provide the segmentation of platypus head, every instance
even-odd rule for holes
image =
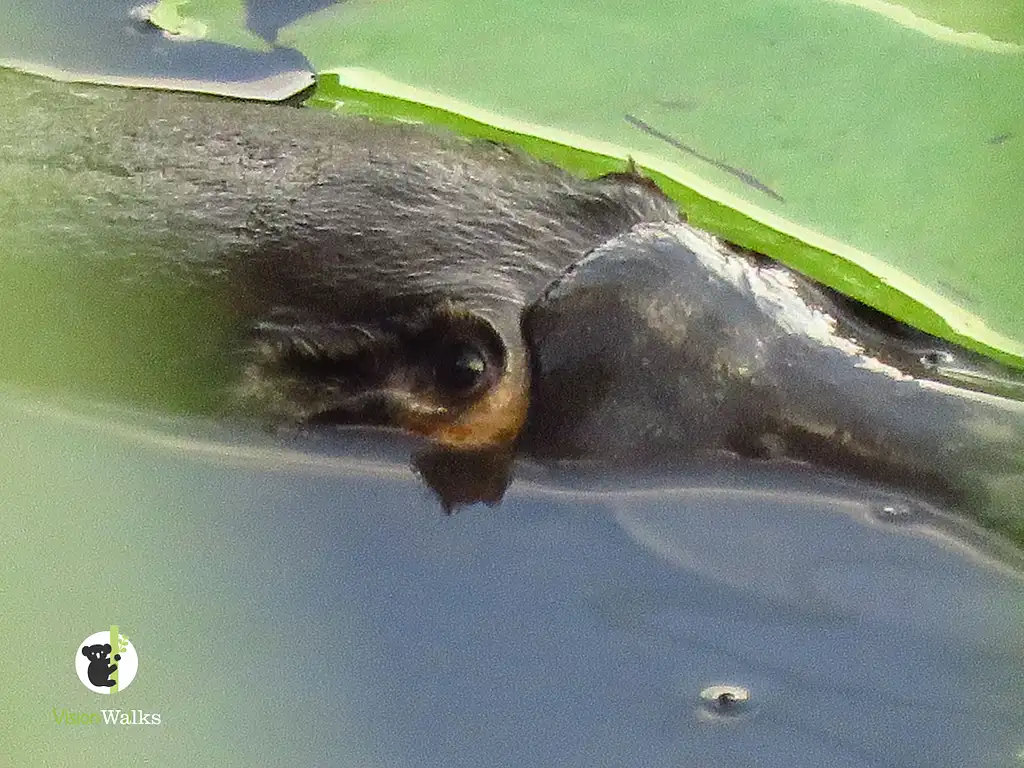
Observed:
[[[514,443],[527,414],[529,382],[527,355],[512,318],[518,310],[512,301],[484,310],[446,296],[433,301],[422,300],[371,313],[359,319],[321,321],[286,316],[258,322],[253,329],[254,353],[242,386],[243,398],[257,401],[261,410],[280,420],[308,424],[363,424],[395,427],[430,438],[435,443],[457,449],[472,449]]]
[[[240,392],[247,407],[278,422],[302,424],[368,424],[400,428],[429,438],[434,444],[459,451],[509,449],[518,438],[528,414],[530,360],[521,328],[522,313],[549,283],[592,248],[643,220],[677,219],[676,207],[648,181],[630,173],[584,181],[497,145],[461,141],[453,147],[409,131],[416,142],[398,154],[372,151],[316,172],[323,181],[300,191],[302,204],[253,214],[247,224],[260,240],[233,265],[233,283],[245,317],[251,319],[251,352]]]

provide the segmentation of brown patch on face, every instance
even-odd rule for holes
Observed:
[[[283,422],[316,425],[373,425],[396,428],[424,436],[443,447],[458,450],[478,450],[512,446],[516,441],[526,419],[529,403],[529,374],[527,358],[518,334],[506,340],[491,322],[472,311],[444,301],[428,309],[348,323],[262,322],[255,329],[255,356],[239,394],[250,407]]]
[[[502,375],[476,398],[457,410],[448,409],[453,418],[433,418],[414,409],[397,416],[401,426],[411,432],[423,435],[444,446],[459,449],[475,449],[512,444],[517,438],[525,422],[529,404],[529,373],[524,355],[517,355],[509,360]]]

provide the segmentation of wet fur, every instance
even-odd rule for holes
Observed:
[[[635,176],[582,180],[505,146],[419,126],[332,115],[316,110],[229,101],[195,95],[57,83],[12,72],[0,72],[0,91],[9,105],[0,114],[0,226],[11,249],[2,268],[24,263],[28,272],[52,270],[64,289],[108,306],[104,319],[123,314],[121,306],[149,292],[156,303],[203,296],[211,318],[205,329],[182,328],[173,333],[219,336],[215,350],[258,360],[260,347],[249,332],[263,323],[306,328],[420,314],[444,302],[483,315],[499,330],[513,363],[526,363],[519,330],[520,313],[561,270],[601,243],[640,221],[677,219],[674,204]],[[309,409],[258,375],[241,386],[250,412],[268,411],[270,418],[299,418]]]
[[[123,258],[149,265],[152,257],[199,273],[245,275],[246,297],[260,305],[307,306],[311,312],[333,317],[339,313],[338,296],[359,296],[359,304],[379,308],[379,302],[439,295],[488,306],[508,302],[521,306],[542,286],[595,245],[643,220],[671,220],[677,215],[672,204],[643,184],[614,179],[583,181],[500,144],[466,139],[430,128],[191,95],[56,83],[0,71],[0,89],[11,104],[0,118],[0,159],[8,179],[21,172],[67,190],[47,200],[54,214],[41,219],[28,198],[6,207],[26,238],[34,224],[59,247],[54,254],[103,260],[111,254],[89,248],[104,238],[124,246]]]

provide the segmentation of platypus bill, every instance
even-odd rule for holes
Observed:
[[[5,241],[20,250],[7,260],[103,283],[91,310],[130,324],[120,307],[139,293],[196,292],[216,310],[183,328],[237,363],[213,410],[249,414],[269,423],[296,425],[371,424],[414,431],[438,447],[418,458],[420,470],[448,505],[501,498],[512,454],[661,464],[719,451],[764,460],[800,461],[913,490],[1018,531],[1023,514],[995,501],[981,475],[1020,476],[1024,421],[1020,402],[949,386],[921,354],[919,337],[911,341],[846,317],[840,303],[785,268],[726,245],[685,224],[671,201],[632,171],[584,181],[505,147],[425,128],[187,95],[61,84],[0,72],[0,90],[12,107],[0,122],[0,186],[6,200]],[[47,192],[44,211],[37,197],[18,195],[26,181]],[[962,354],[936,341],[943,354]],[[175,373],[189,367],[175,357]]]
[[[968,352],[889,321],[883,322],[778,264],[737,249],[704,232],[682,224],[642,224],[598,247],[554,282],[526,313],[523,328],[533,360],[532,411],[524,437],[525,450],[544,456],[601,456],[604,460],[662,462],[668,457],[700,456],[718,452],[754,459],[805,463],[877,482],[973,515],[1024,544],[1024,401],[956,385],[972,370],[995,391],[1021,394],[1021,377]]]

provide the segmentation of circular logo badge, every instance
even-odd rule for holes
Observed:
[[[134,647],[125,635],[119,633],[116,626],[107,630],[94,633],[79,644],[75,657],[75,667],[77,675],[83,684],[93,692],[104,694],[116,693],[127,688],[135,678],[138,668],[138,656]]]

